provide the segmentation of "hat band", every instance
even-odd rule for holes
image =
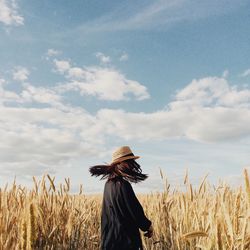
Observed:
[[[134,156],[134,154],[132,153],[128,153],[130,154],[127,154],[115,159],[116,160],[117,160],[124,157],[130,156]]]

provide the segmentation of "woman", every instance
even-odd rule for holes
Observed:
[[[131,186],[130,182],[136,183],[145,180],[148,176],[142,173],[141,166],[134,160],[139,158],[139,156],[135,156],[127,145],[117,149],[112,156],[112,162],[107,165],[99,165],[91,167],[89,170],[92,176],[98,176],[102,175],[101,180],[106,178],[108,179],[105,184],[102,204],[101,221],[101,250],[139,250],[143,249],[139,229],[145,232],[146,237],[152,237],[153,229],[151,221],[145,216],[144,211]]]

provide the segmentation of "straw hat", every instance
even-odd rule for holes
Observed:
[[[137,159],[141,157],[139,156],[135,156],[131,150],[129,146],[123,146],[119,148],[114,151],[112,155],[112,163],[111,161],[110,165],[115,165],[113,164],[119,163],[126,160],[131,159]]]

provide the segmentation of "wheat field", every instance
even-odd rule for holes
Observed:
[[[248,172],[244,170],[245,185],[233,188],[224,183],[216,187],[209,185],[205,176],[198,188],[194,188],[186,175],[184,181],[186,189],[181,191],[175,190],[171,191],[165,176],[160,172],[162,179],[165,184],[164,192],[153,192],[143,195],[137,195],[148,218],[153,221],[154,233],[153,238],[147,239],[141,233],[144,249],[174,249],[183,250],[187,249],[222,250],[250,249],[250,184]],[[0,249],[4,250],[21,249],[81,249],[92,250],[99,249],[100,237],[100,218],[102,195],[85,195],[81,185],[77,195],[70,194],[70,180],[65,178],[65,183],[55,185],[55,178],[45,174],[39,182],[33,176],[34,186],[32,190],[23,187],[14,182],[10,187],[7,186],[0,188]]]

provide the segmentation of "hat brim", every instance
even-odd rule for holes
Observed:
[[[116,159],[116,160],[111,162],[110,165],[113,165],[124,161],[130,159],[137,159],[141,157],[139,156],[124,156],[126,157],[122,157],[118,159]]]

